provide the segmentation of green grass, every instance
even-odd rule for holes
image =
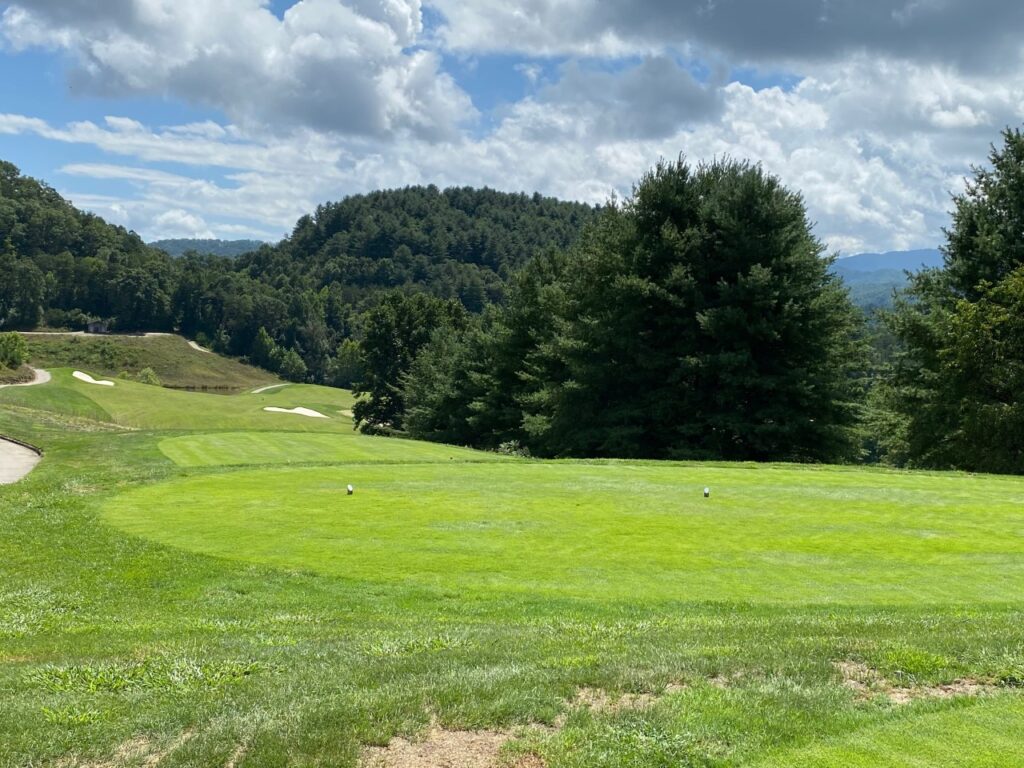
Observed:
[[[36,367],[51,368],[77,367],[92,371],[97,376],[115,377],[124,372],[135,375],[147,367],[153,369],[164,386],[169,388],[207,390],[218,392],[236,392],[281,382],[273,374],[222,356],[198,351],[190,347],[183,337],[171,335],[143,336],[69,336],[26,333],[25,337],[28,342],[31,364]]]
[[[540,462],[353,434],[350,393],[305,385],[234,396],[189,393],[119,381],[113,389],[81,384],[60,368],[48,386],[0,390],[0,432],[42,446],[46,458],[27,479],[0,490],[0,767],[122,764],[128,766],[357,766],[360,746],[421,732],[433,718],[455,728],[523,728],[512,750],[535,752],[549,768],[740,767],[1020,766],[1024,713],[1024,479],[772,465]],[[859,661],[899,685],[935,685],[969,677],[993,684],[991,696],[892,704],[883,696],[863,701],[843,685],[835,662]],[[661,696],[647,709],[597,713],[568,704],[581,686]],[[262,412],[265,405],[314,407],[332,417],[324,420]],[[552,724],[566,713],[564,727],[529,730],[529,723]]]
[[[787,752],[758,764],[758,768],[873,768],[880,765],[895,768],[984,768],[1001,765],[1024,765],[1024,703],[1019,696],[1005,697],[970,707],[953,707],[917,716],[911,716],[869,728],[850,737]]]
[[[625,599],[641,593],[648,600],[673,600],[875,604],[1014,601],[1024,590],[1024,495],[1019,481],[774,466],[751,468],[627,464],[521,463],[516,464],[367,466],[265,470],[198,476],[143,488],[113,500],[104,517],[127,532],[185,549],[366,581],[497,592],[568,595],[595,600]],[[715,488],[712,499],[701,497],[704,483]],[[348,482],[358,487],[356,496],[344,495]],[[302,436],[289,435],[288,446],[301,442]]]
[[[171,390],[124,380],[115,380],[115,387],[106,387],[82,382],[72,377],[72,369],[50,369],[55,381],[51,387],[24,389],[5,396],[12,402],[36,405],[45,400],[44,406],[63,410],[61,400],[66,396],[91,402],[95,413],[102,413],[111,422],[125,427],[167,430],[213,429],[236,430],[278,430],[352,433],[353,427],[350,410],[355,400],[348,391],[312,385],[291,385],[259,394],[248,393],[229,397],[223,395]],[[289,414],[270,413],[263,410],[267,406],[286,408],[308,407],[327,415],[328,419],[317,419]],[[99,379],[101,372],[82,367],[83,371]],[[50,394],[58,395],[54,401]]]
[[[242,466],[246,465],[363,462],[381,461],[390,463],[461,461],[495,461],[503,457],[469,449],[407,440],[366,437],[353,431],[348,434],[313,434],[282,432],[256,432],[252,431],[188,435],[164,439],[159,449],[179,467]],[[279,415],[278,420],[301,418],[287,415]]]

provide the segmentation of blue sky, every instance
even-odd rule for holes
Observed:
[[[949,199],[1004,127],[1024,121],[1024,76],[1020,4],[993,0],[901,0],[868,6],[854,0],[797,0],[781,5],[752,0],[673,2],[666,0],[302,0],[109,0],[0,0],[0,157],[45,180],[78,204],[151,238],[187,236],[280,238],[302,214],[322,202],[370,189],[417,184],[488,186],[600,202],[611,194],[628,195],[632,183],[659,158],[684,154],[693,161],[727,155],[754,160],[803,193],[820,238],[840,253],[935,246],[948,219]]]

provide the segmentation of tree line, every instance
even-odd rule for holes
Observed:
[[[730,160],[694,165],[662,161],[636,184],[630,197],[599,208],[489,190],[410,188],[350,197],[303,217],[286,240],[231,260],[192,253],[174,261],[123,230],[75,210],[46,186],[20,176],[10,164],[0,165],[0,271],[0,328],[80,322],[87,316],[115,317],[121,329],[177,330],[293,379],[353,387],[360,397],[354,412],[359,429],[499,450],[553,456],[837,462],[878,461],[900,466],[1021,473],[1024,461],[1024,137],[1009,129],[954,204],[941,268],[918,271],[890,309],[867,317],[853,303],[811,227],[803,199],[756,165]]]
[[[145,245],[137,235],[76,209],[45,184],[22,175],[13,164],[0,163],[0,329],[28,329],[40,326],[81,329],[91,321],[104,320],[113,331],[178,331],[222,353],[247,358],[290,379],[350,387],[358,377],[363,317],[389,290],[455,301],[472,313],[502,299],[506,279],[538,250],[567,247],[600,211],[592,206],[533,195],[503,193],[488,189],[417,187],[377,192],[319,206],[313,214],[300,218],[289,238],[234,258],[188,252],[179,258]]]

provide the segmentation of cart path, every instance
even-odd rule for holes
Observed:
[[[29,473],[41,460],[41,456],[35,451],[27,447],[0,437],[0,485],[16,483]]]
[[[38,385],[48,383],[52,379],[51,375],[48,371],[41,369],[33,369],[34,375],[33,381],[15,384],[6,384],[0,385],[0,389],[8,387],[21,387]]]

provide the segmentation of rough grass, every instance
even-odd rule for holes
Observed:
[[[320,440],[354,441],[350,423],[260,413],[263,404],[345,410],[351,396],[305,387],[233,397],[184,393],[122,382],[109,389],[76,383],[60,370],[51,385],[0,391],[0,431],[44,447],[46,459],[27,479],[0,490],[0,766],[350,766],[398,736],[413,740],[432,730],[509,733],[502,759],[557,768],[793,766],[1020,766],[1024,646],[1020,574],[1024,480],[821,468],[506,461],[491,465],[440,455],[434,466],[397,457],[406,444],[382,440],[372,463],[355,463]],[[846,663],[869,669],[894,685],[922,688],[968,679],[986,682],[986,696],[914,699],[903,705],[850,690],[840,668]],[[281,429],[283,452],[300,450],[323,466],[231,468],[232,452],[257,462]],[[580,702],[593,699],[645,701],[644,707],[592,707]],[[175,445],[205,466],[179,466],[164,452]],[[341,496],[338,484],[353,477],[355,496]],[[249,451],[238,432],[259,431]],[[214,428],[227,431],[221,444],[206,437]]]
[[[172,335],[133,336],[85,336],[33,334],[24,334],[29,346],[30,362],[36,367],[48,368],[83,367],[100,376],[115,377],[124,372],[135,375],[146,368],[152,368],[164,386],[169,388],[226,392],[237,392],[279,382],[273,374],[228,358],[194,350],[183,337]]]
[[[0,385],[25,383],[33,379],[34,374],[30,366],[24,365],[14,368],[9,368],[0,364]]]

